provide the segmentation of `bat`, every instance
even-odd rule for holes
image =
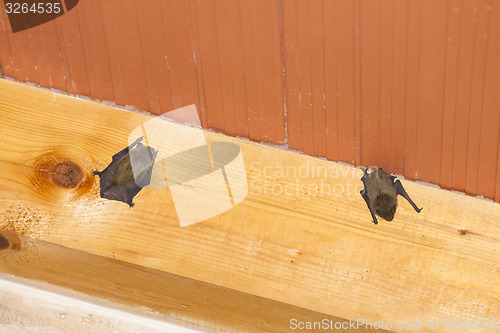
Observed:
[[[130,208],[134,206],[133,199],[143,187],[149,185],[151,178],[152,170],[157,153],[157,150],[146,146],[141,143],[143,137],[139,137],[136,141],[113,156],[112,161],[102,172],[94,171],[93,174],[100,176],[100,196],[107,199],[121,201],[128,204]]]
[[[392,221],[397,207],[397,195],[403,196],[419,214],[422,208],[419,209],[407,194],[400,181],[396,179],[396,177],[389,175],[380,168],[369,174],[367,173],[367,169],[365,167],[363,176],[361,179],[364,184],[364,189],[360,193],[369,208],[374,224],[378,224],[377,215],[388,221]]]

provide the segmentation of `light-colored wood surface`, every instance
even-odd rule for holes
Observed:
[[[345,319],[392,323],[444,321],[448,319],[491,319],[500,318],[500,205],[423,185],[402,181],[408,193],[423,210],[419,215],[401,197],[395,219],[391,222],[382,221],[376,226],[371,223],[369,212],[360,194],[362,170],[213,133],[204,133],[210,141],[234,142],[241,147],[247,172],[249,195],[236,207],[218,216],[184,228],[180,228],[168,190],[142,190],[135,199],[136,206],[130,210],[126,204],[99,198],[99,181],[90,174],[93,170],[105,168],[114,154],[126,146],[129,133],[150,117],[0,79],[0,128],[2,135],[0,153],[0,227],[30,238],[168,273],[262,297]],[[53,163],[70,159],[82,168],[85,177],[77,189],[60,188],[52,184],[43,170]],[[419,329],[398,329],[393,327],[393,331],[417,332]],[[435,332],[446,332],[442,324]]]
[[[289,330],[290,320],[296,318],[304,322],[320,322],[324,320],[342,323],[347,321],[314,311],[229,289],[141,266],[41,241],[18,237],[6,234],[18,245],[11,249],[0,251],[0,272],[28,279],[41,281],[89,295],[90,299],[70,293],[71,296],[94,302],[96,297],[127,306],[118,308],[132,311],[155,319],[173,321],[178,325],[186,324],[205,332],[239,332],[246,331],[269,332],[285,332]],[[4,318],[4,308],[0,308],[0,312]],[[0,333],[3,327],[0,320]],[[346,332],[359,332],[351,329]],[[359,330],[364,333],[370,330]],[[45,288],[42,284],[37,288]],[[53,328],[58,327],[55,322]]]
[[[147,318],[143,312],[134,313],[126,310],[122,307],[117,307],[109,302],[93,298],[84,297],[80,294],[52,286],[48,287],[44,284],[0,274],[0,303],[2,304],[0,322],[0,332],[14,332],[18,333],[39,332],[61,333],[72,332],[90,333],[103,332],[135,333],[139,332],[156,333],[196,333],[200,331],[180,321],[161,321],[154,318]]]

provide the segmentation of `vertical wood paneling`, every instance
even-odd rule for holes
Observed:
[[[158,81],[158,75],[161,71],[161,67],[167,68],[165,58],[162,62],[156,53],[157,45],[162,46],[162,29],[159,28],[162,26],[162,11],[159,1],[145,1],[136,4],[137,16],[142,19],[138,22],[139,28],[139,33],[141,44],[141,49],[143,57],[144,71],[145,76],[149,111],[154,114],[161,114],[160,96],[165,94],[171,97],[170,91],[160,91],[160,85]],[[163,49],[163,55],[167,54]]]
[[[243,59],[245,76],[247,117],[249,126],[249,138],[253,140],[258,140],[262,137],[259,93],[258,85],[259,83],[256,68],[257,67],[256,56],[259,51],[255,47],[258,37],[254,29],[254,17],[259,14],[256,13],[254,3],[246,1],[239,1],[241,17],[241,34],[243,50]]]
[[[393,52],[392,63],[393,73],[392,96],[392,113],[391,130],[392,134],[391,145],[391,162],[393,173],[398,174],[404,174],[405,158],[405,150],[406,94],[407,83],[406,79],[408,51],[408,1],[393,1],[393,29],[392,33],[393,39]]]
[[[121,64],[121,76],[123,84],[123,89],[126,97],[127,103],[143,110],[149,110],[149,105],[147,97],[147,91],[146,80],[144,72],[144,58],[142,52],[139,25],[139,19],[137,15],[136,0],[121,0],[117,6],[113,8],[117,12],[116,19],[116,23],[118,30],[118,36],[119,43],[117,51],[119,54],[119,60]]]
[[[312,83],[311,56],[310,34],[311,30],[310,23],[310,7],[307,0],[297,0],[297,14],[298,28],[297,32],[298,36],[298,49],[299,59],[298,63],[299,77],[299,88],[300,114],[300,121],[302,137],[302,151],[310,155],[314,154],[313,135],[313,121],[312,98],[312,91],[311,93]]]
[[[406,99],[405,122],[405,150],[404,161],[405,159],[404,175],[412,179],[418,179],[416,167],[417,137],[417,129],[419,105],[419,90],[419,72],[421,45],[420,43],[421,39],[422,3],[419,1],[409,1],[408,8],[408,31],[406,79]]]
[[[99,11],[93,11],[91,6],[85,3],[85,5],[77,7],[75,11],[78,18],[78,29],[81,35],[81,42],[85,57],[85,62],[90,89],[91,98],[101,100],[114,100],[114,95],[111,86],[111,78],[109,70],[109,63],[106,56],[107,50],[104,39],[99,35],[103,29],[102,24],[102,18]]]
[[[359,7],[359,1],[341,0],[337,0],[337,29],[338,33],[337,38],[337,83],[338,105],[338,137],[339,159],[348,163],[354,164],[355,162],[358,147],[356,143],[356,99],[358,79],[356,70],[359,69],[359,60],[356,59],[355,47],[359,37],[355,30],[358,28],[360,23],[356,11]]]
[[[237,0],[152,0],[109,0],[100,2],[81,1],[76,8],[59,18],[29,30],[12,34],[3,4],[0,11],[0,64],[5,76],[102,100],[107,100],[160,114],[176,108],[195,103],[201,111],[202,126],[233,135],[279,144],[313,155],[363,166],[379,166],[412,179],[428,181],[448,188],[500,200],[500,97],[497,91],[500,84],[500,8],[497,1],[487,0],[353,0]]]
[[[35,57],[37,65],[37,69],[39,73],[39,84],[46,87],[64,90],[66,86],[66,82],[64,70],[61,61],[61,54],[58,42],[58,38],[55,23],[52,21],[29,30],[28,32],[30,37],[33,53]]]
[[[394,61],[393,56],[393,48],[394,42],[393,38],[394,26],[394,4],[393,0],[382,0],[379,5],[380,17],[380,27],[378,39],[380,39],[380,70],[379,68],[380,76],[379,92],[380,98],[380,114],[379,123],[380,137],[379,146],[380,152],[378,165],[388,170],[392,170],[393,157],[392,153],[392,140],[397,138],[392,138],[392,127],[394,126],[392,102],[393,86],[393,65]]]
[[[108,53],[107,58],[109,62],[109,72],[110,70],[112,84],[115,101],[118,105],[125,105],[130,104],[126,98],[124,88],[122,74],[122,66],[119,53],[120,47],[120,43],[119,39],[120,33],[120,28],[118,24],[117,12],[113,11],[116,4],[116,0],[108,1],[100,2],[100,9],[103,21],[103,28],[102,35],[107,46]],[[95,6],[93,10],[98,9]]]
[[[61,51],[61,57],[65,74],[67,88],[69,93],[74,94],[78,94],[86,96],[91,96],[91,89],[89,79],[87,64],[80,31],[79,20],[76,10],[73,10],[54,21],[59,43],[59,48]]]
[[[196,70],[196,65],[194,45],[193,41],[195,33],[192,26],[192,18],[193,12],[188,2],[182,1],[168,0],[170,1],[158,1],[161,5],[161,20],[155,28],[160,30],[155,41],[165,43],[157,52],[157,60],[156,64],[162,69],[162,73],[157,74],[165,77],[165,81],[169,80],[169,89],[164,89],[171,100],[166,107],[162,107],[162,113],[174,109],[188,105],[193,104],[201,105],[198,88],[198,76]],[[206,121],[205,115],[203,111],[203,117]]]
[[[324,10],[324,0],[310,2],[309,16],[310,24],[310,39],[311,69],[312,87],[311,85],[312,101],[313,133],[313,139],[314,155],[326,157],[326,110],[325,106],[326,98],[325,87],[324,42],[325,29],[323,12]]]
[[[491,1],[483,10],[490,13],[489,23],[486,65],[484,73],[484,82],[483,109],[480,136],[478,172],[477,193],[489,198],[494,198],[498,203],[500,200],[500,98],[498,92],[500,73],[500,39],[500,3],[496,1]]]
[[[361,164],[366,165],[380,165],[381,152],[380,148],[382,135],[380,131],[381,125],[381,114],[380,110],[381,104],[381,54],[380,35],[381,31],[380,12],[380,3],[377,1],[363,0],[361,3],[361,27],[360,50],[361,55],[360,59],[361,75],[361,126]]]
[[[474,58],[474,39],[477,21],[477,13],[476,2],[472,0],[464,0],[460,6],[461,16],[461,25],[458,56],[459,57],[458,64],[457,95],[455,118],[455,128],[453,164],[453,181],[452,188],[459,191],[465,191],[466,176],[469,126],[469,120],[471,101],[471,93],[472,71]]]
[[[338,50],[337,43],[337,37],[338,33],[337,24],[337,11],[336,7],[337,1],[325,1],[323,17],[324,25],[324,42],[325,92],[326,133],[326,157],[331,160],[339,160],[338,137],[338,88],[337,84],[338,76],[337,66],[338,62],[337,55]]]
[[[299,60],[298,43],[298,31],[299,27],[298,22],[297,0],[289,0],[282,3],[284,51],[285,73],[286,103],[287,113],[287,121],[288,143],[291,149],[303,150],[302,138],[301,111],[301,101]]]
[[[241,1],[238,6],[227,7],[224,2],[196,1],[196,17],[200,49],[200,62],[208,123],[208,127],[235,135],[242,135],[236,132],[235,109],[235,87],[237,91],[239,107],[239,117],[245,116],[241,106],[244,102],[241,97],[246,97],[246,113],[248,125],[248,135],[251,139],[281,144],[285,142],[284,110],[280,21],[278,1]],[[234,87],[233,69],[229,41],[231,29],[241,29],[244,76],[246,91],[242,94],[239,86]],[[229,17],[241,16],[241,27],[228,26]],[[236,68],[236,83],[241,84],[241,68]],[[241,58],[236,54],[236,59]]]
[[[441,1],[426,0],[422,2],[422,23],[420,33],[420,45],[426,45],[420,48],[419,57],[418,103],[416,169],[419,179],[427,179],[435,184],[439,182],[441,155],[441,144],[442,118],[444,95],[444,86],[446,47],[446,36],[447,22],[446,18],[447,8],[447,2]]]
[[[260,122],[261,134],[260,141],[273,142],[279,144],[285,143],[284,104],[283,73],[282,50],[282,37],[280,33],[280,15],[281,11],[280,6],[280,1],[276,0],[257,0],[253,1],[241,0],[246,3],[249,2],[254,6],[253,15],[253,28],[255,31],[255,46],[256,67],[255,69],[258,81],[257,87],[259,96]]]
[[[228,16],[238,15],[238,11],[237,7],[227,7],[226,4],[229,1],[221,0],[214,0],[215,16],[214,14],[217,38],[217,50],[221,79],[222,106],[224,122],[224,133],[234,136],[237,135],[235,116],[235,100],[232,76],[231,56],[229,43],[229,33],[225,33],[228,29]],[[229,8],[234,10],[237,12],[229,12]]]
[[[30,32],[25,30],[15,34],[9,33],[11,30],[9,25],[8,32],[6,35],[12,59],[11,63],[12,67],[12,71],[9,71],[8,65],[5,74],[12,73],[14,79],[21,81],[38,83],[39,79],[39,75],[37,71],[37,66],[30,39]],[[2,18],[8,25],[8,20],[6,14],[3,14]]]
[[[479,161],[480,139],[482,119],[484,94],[484,82],[489,24],[490,13],[486,8],[490,6],[489,0],[479,0],[477,3],[477,22],[474,40],[474,59],[472,71],[471,94],[471,101],[469,113],[469,128],[467,158],[466,181],[465,192],[468,194],[477,195],[477,188]]]
[[[2,1],[0,4],[0,66],[5,76],[15,78],[15,72],[13,62],[13,57],[10,46],[9,41],[8,35],[11,31],[8,21],[7,15],[4,9],[5,9]]]
[[[225,131],[224,118],[223,96],[221,78],[221,66],[219,61],[217,32],[216,27],[215,9],[213,1],[200,0],[196,2],[196,16],[195,18],[198,23],[198,31],[200,50],[200,65],[202,69],[202,77],[205,94],[205,103],[207,122],[208,127],[220,131]]]
[[[227,17],[227,27],[233,27],[226,29],[230,59],[230,67],[232,78],[232,84],[234,116],[236,132],[239,136],[245,137],[249,137],[249,120],[247,110],[246,78],[244,64],[243,44],[242,35],[242,18],[240,2],[236,1],[226,0],[224,4],[226,7]]]
[[[169,7],[164,13],[166,17],[166,22],[164,21],[163,26],[169,25],[169,29],[175,30],[175,40],[168,43],[167,48],[167,53],[170,49],[177,48],[179,64],[174,64],[168,69],[172,71],[175,69],[179,71],[181,89],[179,93],[174,94],[175,101],[179,104],[174,103],[174,108],[195,104],[200,107],[200,93],[198,89],[198,79],[196,69],[196,53],[193,41],[195,32],[193,31],[191,7],[189,1],[183,1],[169,0]],[[165,2],[160,0],[161,3]]]
[[[450,0],[448,4],[448,17],[447,34],[446,51],[445,74],[445,85],[443,111],[443,120],[441,154],[441,162],[440,183],[443,188],[451,189],[453,184],[452,181],[453,159],[454,154],[455,120],[457,101],[457,87],[459,48],[460,22],[461,15],[460,6],[461,0]]]

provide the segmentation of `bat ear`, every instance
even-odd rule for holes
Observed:
[[[361,179],[362,180],[367,179],[369,176],[367,172],[367,170],[369,169],[365,168],[363,170],[363,175]]]

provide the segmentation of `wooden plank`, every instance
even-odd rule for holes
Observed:
[[[423,179],[438,185],[440,178],[440,167],[443,124],[444,86],[446,51],[446,34],[447,22],[443,19],[447,13],[447,3],[443,1],[422,1],[422,19],[419,33],[421,46],[419,53],[418,109],[416,129],[416,179]]]
[[[342,0],[336,1],[337,21],[336,25],[337,33],[337,68],[338,72],[337,77],[338,103],[338,138],[339,160],[359,166],[362,162],[359,157],[360,154],[359,135],[358,127],[361,120],[360,111],[360,64],[359,29],[360,19],[359,12],[360,4],[358,0],[357,2]]]
[[[66,84],[65,75],[61,60],[61,54],[58,41],[56,27],[54,21],[50,21],[39,26],[30,29],[29,32],[32,50],[35,57],[37,66],[36,70],[39,72],[39,84],[44,87],[65,90],[66,88]],[[45,64],[49,58],[52,63],[53,61],[53,66],[46,66]]]
[[[290,148],[298,150],[303,150],[303,135],[302,131],[301,100],[300,78],[299,57],[298,18],[297,1],[286,1],[282,3],[283,31],[283,39],[285,74],[286,103],[287,113],[286,119],[288,144]]]
[[[338,143],[339,145],[338,126],[339,122],[338,117],[338,88],[337,83],[338,77],[337,73],[338,61],[337,59],[338,47],[336,42],[337,38],[337,21],[336,17],[338,14],[336,10],[336,2],[326,1],[324,3],[324,55],[325,77],[325,102],[326,124],[326,146],[328,160],[339,161],[339,154]]]
[[[393,136],[393,128],[397,127],[398,119],[395,113],[404,114],[394,110],[392,104],[394,87],[393,83],[394,75],[393,71],[394,65],[394,36],[396,29],[394,26],[395,17],[394,8],[395,2],[390,0],[384,0],[380,3],[379,26],[380,39],[379,50],[379,96],[380,103],[379,108],[379,124],[380,128],[379,133],[380,138],[379,143],[380,154],[379,159],[379,166],[385,169],[392,169],[395,160],[400,159],[402,155],[393,155],[392,149],[394,145],[393,141],[401,140],[401,137]],[[399,172],[395,170],[392,172]]]
[[[405,112],[401,112],[406,109],[406,90],[407,54],[408,32],[408,5],[407,1],[395,1],[393,4],[394,17],[393,24],[393,63],[392,110],[393,108],[392,117],[392,169],[395,174],[404,174],[405,159],[400,157],[405,156]]]
[[[256,0],[251,2],[252,9],[247,14],[251,14],[252,25],[248,28],[253,29],[253,33],[255,64],[256,89],[258,94],[259,121],[259,127],[261,130],[261,137],[256,140],[281,145],[285,144],[286,134],[285,136],[284,85],[282,52],[281,11],[281,1],[275,0]]]
[[[202,69],[202,80],[205,94],[205,98],[204,102],[208,128],[218,131],[224,131],[225,127],[222,84],[221,80],[221,67],[219,59],[219,52],[215,14],[215,7],[212,1],[203,1],[195,0],[196,15],[193,19],[197,21],[198,32],[197,31],[200,54],[198,58]]]
[[[482,126],[484,110],[484,101],[486,96],[484,90],[488,47],[489,31],[491,11],[491,2],[483,0],[476,3],[478,13],[474,39],[473,72],[471,84],[471,99],[469,113],[467,152],[466,174],[465,193],[473,195],[478,195],[478,190],[479,164],[481,136],[484,130]],[[496,118],[490,116],[489,121],[494,122]]]
[[[10,235],[18,239],[17,243],[22,245],[6,250],[0,250],[0,272],[31,280],[42,281],[83,294],[106,299],[125,306],[125,310],[131,309],[144,316],[152,316],[163,320],[167,319],[194,325],[205,330],[240,332],[245,331],[257,331],[280,332],[288,331],[290,319],[296,317],[303,321],[317,322],[324,319],[342,323],[346,321],[331,316],[229,289],[132,264],[110,258],[103,257],[41,241]],[[72,298],[83,297],[73,293]]]
[[[109,64],[109,70],[111,77],[114,98],[114,102],[119,105],[127,105],[126,95],[122,73],[124,69],[121,62],[120,53],[120,35],[119,18],[115,9],[117,6],[118,1],[113,1],[101,2],[95,5],[100,7],[103,28],[102,31],[102,35],[105,42],[107,52],[107,56]],[[92,6],[91,3],[87,3],[86,6]],[[83,19],[90,19],[83,16]]]
[[[131,209],[125,204],[100,198],[98,182],[91,174],[92,170],[101,169],[109,163],[112,155],[127,145],[127,136],[149,117],[0,79],[0,130],[4,133],[0,157],[3,172],[0,178],[0,227],[29,238],[120,261],[288,304],[343,319],[363,319],[375,322],[428,322],[456,318],[468,320],[499,318],[500,230],[500,205],[495,203],[405,181],[404,185],[416,203],[425,208],[419,215],[402,199],[394,221],[372,225],[365,203],[359,194],[361,170],[212,133],[204,133],[209,140],[233,142],[240,147],[245,161],[249,194],[240,204],[225,213],[188,227],[180,228],[168,190],[143,190],[135,199],[136,206]],[[84,179],[78,189],[57,188],[46,177],[44,161],[50,163],[70,159],[82,167]],[[393,328],[393,331],[418,332],[422,330]],[[446,332],[441,325],[435,332]]]
[[[311,77],[312,108],[313,128],[313,142],[314,152],[313,156],[317,156],[326,157],[326,139],[327,135],[326,128],[326,103],[325,80],[325,42],[324,44],[325,35],[324,14],[325,10],[324,1],[309,2],[309,17],[310,25],[309,29],[310,37]]]
[[[448,6],[448,19],[446,51],[445,74],[445,83],[442,128],[441,163],[440,186],[446,189],[452,189],[452,173],[453,167],[455,119],[457,96],[457,86],[459,53],[460,17],[460,13],[457,9],[460,4],[460,0],[452,0]]]
[[[380,131],[381,127],[381,116],[380,112],[381,104],[381,67],[381,47],[380,43],[381,19],[380,3],[373,1],[361,1],[361,26],[360,45],[361,61],[360,65],[361,69],[361,120],[361,133],[362,137],[361,144],[362,157],[361,164],[368,166],[380,166],[382,162],[381,159],[380,145],[382,144]],[[363,56],[368,53],[371,56]]]
[[[242,30],[242,18],[241,7],[238,1],[226,0],[223,5],[227,13],[227,22],[228,26],[225,32],[227,34],[229,54],[231,59],[230,64],[234,110],[235,123],[237,135],[245,138],[249,138],[249,119],[247,111],[246,81],[245,74],[243,49]]]
[[[3,74],[9,77],[14,77],[15,73],[11,48],[9,39],[7,34],[11,33],[11,29],[7,14],[4,10],[0,10],[0,48],[3,52],[0,52],[0,65],[3,69]]]
[[[35,283],[35,282],[0,274],[0,301],[2,305],[1,315],[2,313],[1,329],[5,332],[83,332],[87,333],[105,331],[129,333],[137,332],[160,333],[170,332],[181,333],[194,333],[200,331],[182,321],[163,321],[145,316],[143,311],[131,311],[122,307],[110,307],[109,302],[87,297],[83,297],[79,294],[60,288],[52,287],[48,288],[46,283]]]
[[[461,26],[465,26],[469,29],[461,29],[459,43],[459,57],[457,87],[457,100],[456,102],[454,142],[452,190],[465,191],[467,162],[467,145],[469,133],[469,121],[471,101],[471,85],[473,74],[474,48],[469,46],[474,44],[474,33],[477,22],[477,14],[476,1],[464,0],[460,8],[461,12]]]
[[[12,77],[18,80],[26,82],[39,83],[39,76],[36,69],[37,67],[36,60],[32,48],[30,38],[30,32],[25,30],[14,34],[11,31],[9,26],[6,35],[10,49],[10,53],[12,57],[11,61],[13,69],[11,72],[13,75]],[[8,20],[5,13],[5,20]]]
[[[110,63],[108,46],[106,42],[104,27],[107,22],[103,17],[102,11],[100,3],[80,2],[75,9],[81,35],[82,46],[85,51],[86,69],[87,67],[91,93],[91,97],[95,99],[110,101],[115,101]]]
[[[419,70],[421,46],[422,10],[422,2],[408,1],[408,33],[406,71],[406,92],[405,125],[405,152],[404,157],[405,161],[404,172],[405,177],[412,179],[418,179],[417,175],[416,164],[417,140],[418,102]]]
[[[229,26],[229,17],[236,16],[239,12],[236,1],[232,1],[234,5],[230,7],[226,6],[228,1],[220,0],[215,0],[213,4],[216,19],[215,23],[217,38],[218,57],[219,63],[219,69],[221,80],[221,90],[223,110],[222,115],[224,119],[224,133],[228,135],[235,136],[238,134],[236,130],[235,111],[235,99],[232,68],[231,50],[229,39],[230,31],[239,30],[240,26]],[[216,110],[220,110],[220,108],[213,108]]]
[[[500,64],[494,60],[500,57],[500,4],[494,2],[495,10],[492,10],[490,21],[490,29],[488,41],[488,51],[485,75],[485,91],[483,115],[482,120],[480,150],[480,158],[478,174],[478,192],[488,198],[494,198],[498,203],[500,200],[500,114],[498,111],[500,108],[500,96],[492,93],[496,87],[495,80],[500,77]]]
[[[171,9],[165,1],[147,2],[141,2],[140,6],[141,10],[147,11],[151,17],[147,20],[141,23],[141,27],[146,30],[149,37],[145,37],[150,44],[145,50],[153,59],[154,75],[155,82],[148,83],[148,92],[150,95],[150,105],[154,106],[156,102],[156,97],[151,94],[150,91],[158,91],[158,99],[160,106],[160,110],[156,110],[152,107],[150,112],[154,114],[161,114],[174,109],[172,95],[180,89],[177,85],[172,83],[178,78],[168,69],[174,65],[172,52],[173,46],[170,48],[169,39],[170,35],[166,33],[172,31],[171,26],[172,22],[164,16],[171,12]],[[153,81],[153,77],[149,77],[149,81]]]
[[[77,10],[72,10],[54,21],[57,38],[64,71],[64,76],[66,80],[66,90],[71,94],[77,94],[85,96],[92,96],[91,89],[91,83],[89,80],[88,67],[86,59],[88,55],[85,51],[80,28],[78,14]]]
[[[314,155],[313,126],[314,118],[313,120],[312,77],[311,48],[310,28],[310,8],[309,1],[305,0],[296,0],[296,7],[297,14],[296,18],[298,28],[297,32],[298,48],[298,57],[299,83],[298,87],[299,91],[299,108],[302,144],[301,151],[309,155]]]

